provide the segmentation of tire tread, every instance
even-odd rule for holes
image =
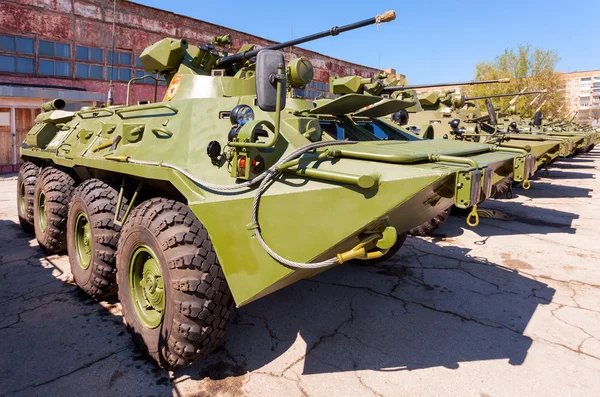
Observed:
[[[166,266],[169,272],[171,280],[170,286],[173,298],[173,321],[168,330],[165,344],[156,349],[159,354],[150,354],[160,366],[170,370],[186,366],[199,357],[207,354],[215,348],[225,332],[230,314],[234,306],[234,302],[206,229],[187,206],[180,202],[164,198],[154,198],[144,202],[134,209],[123,228],[122,235],[125,236],[131,228],[142,226],[155,236],[167,260]],[[129,314],[123,304],[123,318],[136,339],[136,334],[128,320]],[[118,260],[119,266],[125,266],[121,257],[122,246],[119,246]],[[128,299],[122,287],[119,291],[120,301]]]

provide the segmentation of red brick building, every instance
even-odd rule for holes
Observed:
[[[18,146],[32,124],[42,102],[59,97],[66,100],[70,109],[76,109],[82,106],[105,102],[111,71],[113,76],[115,104],[125,103],[128,80],[145,74],[138,56],[145,47],[165,37],[185,38],[192,44],[208,44],[214,35],[232,34],[234,50],[247,43],[265,46],[274,42],[228,28],[123,0],[118,0],[116,18],[113,18],[113,2],[105,0],[0,0],[0,172],[11,172],[19,168]],[[308,98],[328,92],[329,75],[358,75],[370,77],[377,73],[376,69],[347,62],[298,48],[285,52],[288,58],[303,56],[311,60],[315,69],[315,81],[306,88]],[[149,79],[132,84],[132,101],[154,98],[154,85]],[[115,53],[112,52],[112,39],[113,19],[115,20]],[[164,93],[164,85],[159,90],[159,99]],[[111,56],[115,69],[111,70]]]

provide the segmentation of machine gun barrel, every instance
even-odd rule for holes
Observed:
[[[411,85],[391,86],[385,87],[382,92],[392,92],[412,89],[431,88],[443,87],[452,86],[459,86],[476,85],[483,84],[502,83],[506,83],[510,82],[510,78],[501,78],[503,79],[489,80],[476,80],[464,82],[445,83],[431,84]]]
[[[530,95],[535,94],[544,93],[547,91],[532,91],[528,92],[513,93],[503,94],[497,94],[484,96],[470,97],[466,97],[465,100],[474,100],[492,98],[506,97],[511,96]]]
[[[396,17],[395,11],[388,11],[383,14],[361,21],[339,27],[335,26],[328,30],[278,44],[274,44],[269,46],[254,50],[223,57],[217,60],[217,66],[222,66],[244,60],[248,60],[254,58],[261,50],[277,50],[288,47],[297,45],[329,36],[335,36],[341,33],[370,25],[393,21]]]

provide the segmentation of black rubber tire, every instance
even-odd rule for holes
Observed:
[[[505,196],[508,191],[512,186],[512,177],[508,177],[503,179],[499,182],[493,185],[493,191],[492,198],[500,198],[504,196]]]
[[[66,250],[67,246],[66,232],[68,207],[76,182],[69,174],[59,169],[53,167],[49,167],[42,170],[37,179],[35,187],[33,208],[34,212],[34,223],[36,239],[43,250],[51,254],[60,253]],[[46,229],[42,231],[39,224],[38,203],[41,191],[46,197],[45,215],[46,214],[47,225]]]
[[[365,261],[359,261],[364,264],[369,265],[376,265],[386,261],[390,259],[400,250],[407,238],[407,232],[398,235],[395,244],[389,249],[387,253],[382,256],[381,258],[373,259]]]
[[[131,213],[123,227],[117,251],[117,277],[119,298],[121,302],[124,321],[137,347],[151,357],[160,367],[171,370],[187,366],[196,359],[209,353],[215,348],[225,333],[234,304],[232,296],[206,229],[187,206],[180,202],[163,198],[153,198],[142,203]],[[141,246],[150,247],[160,265],[165,289],[165,306],[161,324],[155,328],[146,327],[141,323],[135,310],[129,286],[129,263],[136,249]]]
[[[17,209],[19,222],[22,229],[27,232],[31,233],[35,233],[34,224],[34,211],[33,213],[35,186],[37,177],[41,169],[35,164],[31,162],[24,162],[20,168],[17,181]],[[24,208],[22,208],[21,202],[22,194],[24,199]]]
[[[117,292],[116,273],[116,257],[117,245],[121,228],[113,223],[119,193],[118,184],[108,180],[90,179],[85,181],[74,190],[69,205],[67,225],[67,246],[71,271],[78,286],[91,296],[95,298],[103,298],[113,295]],[[89,266],[85,269],[81,266],[75,245],[75,229],[77,217],[80,212],[85,214],[91,227],[91,260]],[[127,199],[123,196],[119,217],[122,218],[127,204]]]
[[[451,208],[448,208],[440,213],[430,220],[412,229],[407,232],[412,236],[425,236],[429,235],[438,229],[449,217]]]

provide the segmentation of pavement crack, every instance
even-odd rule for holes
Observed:
[[[358,365],[356,361],[352,356],[352,354],[350,354],[350,360],[352,361],[354,374],[362,386],[369,391],[374,395],[379,397],[383,397],[383,395],[379,393],[366,383],[362,377],[360,375],[358,371]]]
[[[376,291],[369,287],[354,286],[338,283],[332,283],[314,280],[306,280],[306,281],[319,283],[343,287],[368,291],[374,294],[399,301],[406,307],[411,304],[422,307],[422,308],[450,315],[460,318],[461,320],[473,322],[483,326],[498,329],[504,329],[512,332],[518,335],[529,339],[529,337],[522,334],[522,333],[503,324],[487,320],[490,322],[484,322],[481,320],[463,315],[450,310],[439,309],[433,305],[428,305],[424,303],[415,301],[406,300],[391,294],[392,293],[387,294],[377,291]]]
[[[71,375],[75,373],[88,368],[109,358],[126,350],[130,350],[129,345],[116,351],[103,356],[95,360],[78,367],[73,370],[50,379],[42,382],[30,385],[20,389],[13,390],[1,395],[0,396],[7,396],[11,394],[18,393],[24,391],[28,389],[35,388],[49,384],[66,377]]]
[[[271,351],[275,351],[281,341],[269,325],[268,318],[264,316],[259,316],[248,314],[246,314],[246,316],[261,320],[270,337],[271,343]]]
[[[571,327],[578,329],[588,336],[589,337],[585,340],[592,338],[600,343],[600,339],[594,336],[589,333],[583,328],[579,326],[571,324],[568,322],[562,319],[558,316],[557,317],[556,312],[564,307],[567,307],[564,305],[558,305],[557,307],[551,310],[550,311],[552,316],[559,321]]]
[[[22,322],[21,314],[22,315],[26,313],[32,312],[38,309],[49,305],[55,302],[59,301],[63,301],[63,297],[57,297],[49,301],[36,306],[32,308],[25,309],[17,313],[10,314],[3,319],[9,318],[7,317],[17,316],[17,321],[13,323],[6,326],[0,328],[0,331],[14,326]],[[61,293],[53,293],[53,295],[64,295],[70,292],[63,292]]]
[[[282,376],[284,374],[299,362],[303,360],[309,355],[317,348],[328,339],[335,337],[339,332],[342,327],[350,323],[355,320],[355,310],[353,306],[354,304],[354,300],[357,295],[357,293],[351,297],[349,306],[350,312],[349,317],[343,321],[331,332],[325,335],[320,336],[319,340],[313,344],[310,348],[307,349],[306,353],[290,364],[281,372]],[[323,284],[328,284],[327,282]]]
[[[580,350],[580,348],[583,344],[586,341],[584,340],[577,349],[574,349],[568,346],[561,343],[548,340],[544,338],[537,338],[534,340],[541,342],[561,347],[566,349],[577,354],[580,354],[591,358],[600,361],[600,357],[595,356],[586,352]]]

